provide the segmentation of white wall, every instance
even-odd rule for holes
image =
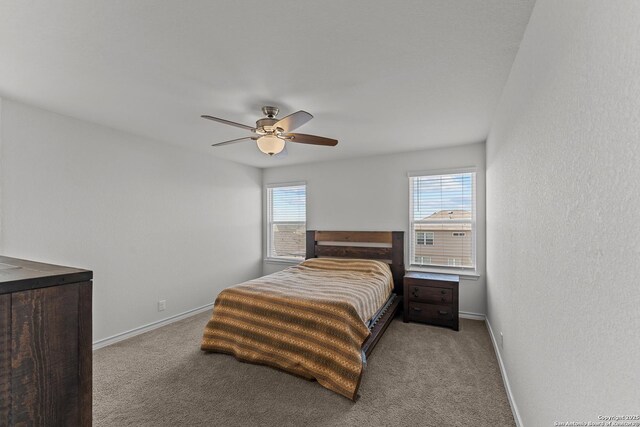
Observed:
[[[261,174],[260,170],[78,120],[59,115],[5,99],[2,107],[1,136],[2,230],[0,248],[5,255],[92,269],[94,273],[94,341],[213,302],[218,292],[224,287],[258,276],[261,272]],[[157,312],[157,301],[166,298],[167,311]]]
[[[480,143],[444,149],[437,149],[396,154],[266,169],[262,172],[264,184],[298,181],[307,181],[307,229],[331,230],[404,231],[408,234],[409,222],[409,183],[407,173],[411,171],[424,171],[473,166],[477,167],[477,197],[478,251],[477,260],[480,276],[478,280],[462,280],[460,290],[460,311],[484,314],[486,309],[484,269],[485,261],[485,212],[484,144]],[[284,265],[265,262],[263,272],[267,274],[282,269]]]
[[[2,249],[1,247],[2,225],[2,211],[3,205],[2,200],[3,196],[2,192],[3,184],[1,177],[2,177],[2,143],[3,133],[2,129],[3,109],[3,100],[0,96],[0,250]]]
[[[523,425],[530,426],[553,425],[554,421],[598,421],[598,415],[638,414],[640,410],[640,213],[640,3],[634,0],[604,1],[566,1],[538,0],[495,116],[487,146],[487,266],[488,316],[495,334],[504,332],[504,348],[500,350]]]

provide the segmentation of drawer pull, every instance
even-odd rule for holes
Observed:
[[[413,309],[414,311],[421,312],[422,310],[421,308],[415,307]]]
[[[446,294],[446,290],[441,290],[441,294]]]
[[[448,312],[443,310],[439,310],[439,314],[441,315],[445,315],[449,313]]]

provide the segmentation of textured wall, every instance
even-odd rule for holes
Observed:
[[[598,421],[598,415],[637,414],[640,410],[640,233],[640,30],[640,1],[561,1],[538,0],[496,113],[487,145],[487,274],[488,316],[495,333],[504,332],[504,346],[501,352],[520,415],[525,426],[553,425],[554,421]]]
[[[258,276],[261,272],[261,174],[260,170],[187,150],[13,102],[4,99],[1,131],[3,139],[1,163],[2,201],[2,234],[0,239],[2,254],[86,268],[94,270],[94,341],[213,302],[218,292],[225,287]],[[161,299],[167,300],[167,311],[157,312],[157,303]]]
[[[408,171],[434,171],[454,168],[477,167],[477,204],[478,248],[477,263],[480,276],[478,280],[462,280],[460,292],[460,311],[484,314],[486,310],[484,266],[485,262],[484,193],[484,143],[456,147],[317,163],[304,165],[265,169],[263,173],[264,184],[300,181],[307,181],[307,228],[325,230],[395,230],[408,232],[409,222],[409,188]],[[283,268],[283,264],[265,262],[263,273],[267,274]]]

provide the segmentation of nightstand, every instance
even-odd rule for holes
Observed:
[[[436,325],[449,327],[457,331],[459,330],[459,301],[458,297],[459,287],[459,276],[455,275],[414,272],[408,272],[404,277],[404,310],[403,319],[405,323],[410,321],[421,322]]]

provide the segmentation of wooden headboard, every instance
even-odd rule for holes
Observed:
[[[330,257],[372,259],[386,261],[390,266],[393,276],[395,293],[401,296],[403,287],[403,278],[405,273],[404,258],[404,231],[328,231],[306,230],[306,258]]]

